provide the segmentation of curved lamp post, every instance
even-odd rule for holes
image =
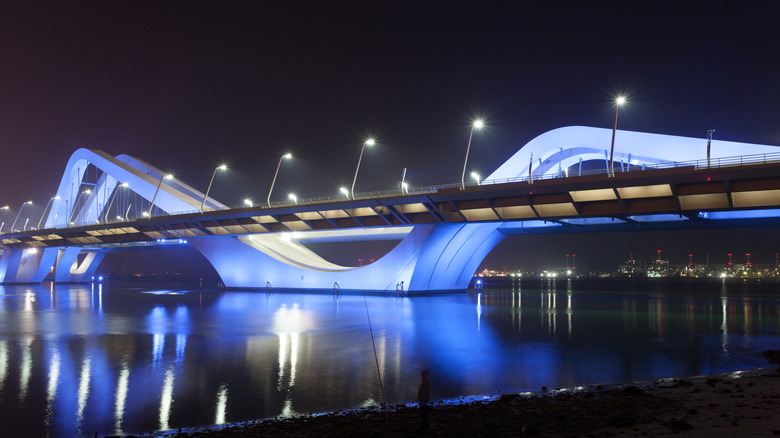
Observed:
[[[468,158],[469,156],[470,146],[474,129],[481,129],[484,125],[483,120],[477,119],[479,120],[474,121],[470,129],[464,160],[462,171],[461,180],[461,189],[465,189],[465,175]]]
[[[61,198],[58,196],[53,196],[55,197],[51,197],[44,209],[41,217],[37,226],[37,229],[40,229],[41,223],[46,211],[55,199],[58,200]]]
[[[113,193],[107,208],[106,207],[106,212],[104,216],[104,223],[108,222],[107,221],[107,217],[113,204],[114,200],[117,196],[119,188],[125,188],[129,187],[129,183],[125,182],[126,183],[120,183],[117,188]],[[117,215],[117,219],[121,221],[121,216]]]
[[[363,143],[357,164],[355,173],[353,179],[352,185],[350,191],[350,195],[353,200],[354,198],[354,189],[359,169],[361,163],[364,150],[366,145],[371,146],[375,145],[375,141],[373,138],[369,138]]]
[[[282,161],[286,159],[290,159],[293,157],[291,153],[286,153],[280,157],[271,185],[269,191],[267,198],[267,203],[270,208],[270,199],[280,168]]]
[[[7,204],[6,206],[0,207],[0,210],[9,210],[10,208]],[[3,221],[0,225],[0,233],[2,232],[2,228],[4,227],[5,222]]]
[[[613,163],[616,128],[618,117],[618,112],[619,106],[626,102],[626,98],[622,96],[618,96],[615,101],[615,109],[613,127],[611,145],[609,165],[609,172],[608,177],[614,177],[614,168]]]
[[[295,193],[290,193],[288,196],[288,198],[296,204],[297,204],[297,195],[293,194]]]
[[[68,221],[70,225],[74,225],[73,217],[76,213],[77,209],[79,206],[81,198],[81,196],[85,195],[89,195],[93,192],[92,191],[91,189],[86,189],[79,194],[76,200],[74,200],[74,204],[73,211],[71,211]],[[66,202],[67,204],[67,199]]]
[[[480,175],[476,172],[471,172],[471,176],[475,181],[478,186],[480,183]]]
[[[205,211],[204,210],[204,205],[209,193],[218,170],[226,171],[228,167],[224,164],[221,165],[215,168],[211,178],[206,192],[203,198],[200,208],[201,212]]]
[[[161,185],[163,181],[163,179],[169,179],[167,180],[173,179],[173,175],[172,174],[168,174],[166,175],[161,177],[159,181],[154,195],[149,209],[144,216],[147,217],[151,217],[152,210],[154,206],[155,201]]]
[[[30,201],[24,202],[20,208],[19,212],[17,214],[15,219],[13,223],[12,222],[11,230],[13,233],[15,225],[19,217],[19,216],[25,205],[32,204],[32,203],[31,199]]]

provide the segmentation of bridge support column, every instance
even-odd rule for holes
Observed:
[[[5,251],[0,262],[0,282],[9,283],[40,283],[46,276],[49,272],[54,262],[57,252],[55,248],[46,248],[42,250],[31,248],[26,249],[18,249]]]
[[[78,264],[78,257],[83,248],[75,247],[67,247],[60,250],[55,269],[55,282],[84,282],[89,281],[105,255],[105,253],[96,251],[88,251],[83,261]]]
[[[498,229],[502,223],[470,223],[464,224],[418,225],[390,252],[372,264],[361,267],[344,267],[330,264],[302,245],[284,240],[280,234],[257,235],[248,237],[205,237],[188,239],[189,243],[204,255],[214,267],[227,287],[263,288],[268,282],[276,288],[303,289],[331,289],[336,282],[342,290],[362,290],[394,292],[402,282],[409,292],[463,290],[467,288],[473,274],[483,259],[504,236]]]

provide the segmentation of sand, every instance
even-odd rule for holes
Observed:
[[[475,397],[433,402],[430,417],[431,424],[427,430],[419,431],[420,419],[416,404],[397,405],[384,409],[372,408],[239,423],[145,434],[140,436],[179,437],[257,437],[262,436],[385,437],[432,436],[450,437],[469,436],[617,437],[656,436],[721,437],[780,436],[780,368],[772,367],[715,375],[607,385],[592,385],[583,387],[490,397]]]

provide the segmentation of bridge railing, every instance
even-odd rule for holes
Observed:
[[[634,165],[621,162],[614,162],[615,173],[622,173],[650,169],[665,169],[681,167],[692,167],[696,170],[718,168],[737,167],[760,164],[776,163],[780,162],[780,152],[776,153],[755,154],[738,156],[713,158],[709,160],[703,159],[688,161],[671,161],[652,164]],[[397,189],[356,193],[351,200],[365,200],[382,199],[403,196],[415,196],[434,194],[441,190],[461,187],[460,183],[443,184],[419,187],[406,190]],[[566,170],[556,173],[549,173],[542,175],[534,175],[531,179],[527,176],[487,180],[480,182],[468,182],[464,185],[470,187],[518,182],[527,182],[531,183],[535,181],[579,176],[605,174],[607,169],[601,169],[573,172]],[[303,198],[296,201],[274,201],[269,204],[263,203],[256,206],[265,209],[288,207],[299,205],[326,203],[350,200],[348,196],[321,196],[319,197]],[[128,222],[134,222],[145,218],[135,218],[131,220],[112,219],[98,223],[113,224]],[[187,210],[185,211],[169,212],[163,215],[199,214],[201,210]],[[77,227],[96,224],[80,222],[63,228]],[[235,209],[252,208],[245,205],[235,205],[228,209]]]
[[[683,167],[692,167],[696,170],[711,168],[742,167],[740,166],[774,163],[780,162],[780,152],[775,153],[754,154],[739,156],[711,158],[708,166],[708,160],[704,159],[685,161],[673,161],[639,165],[620,162],[614,162],[614,173],[622,173],[639,170],[654,169],[665,169]],[[542,175],[535,175],[530,179],[532,181],[579,176],[605,174],[609,171],[605,168],[578,172],[569,172],[565,170],[558,173],[550,173]],[[481,185],[501,184],[505,183],[529,181],[528,175],[522,177],[506,178],[487,180],[483,181]]]

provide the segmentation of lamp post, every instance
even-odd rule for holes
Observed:
[[[173,179],[173,175],[172,174],[168,174],[162,177],[161,177],[159,181],[154,195],[149,209],[145,217],[151,217],[152,210],[154,206],[155,201],[161,185],[163,181],[163,179]]]
[[[616,129],[618,117],[618,112],[619,106],[623,104],[626,100],[624,96],[619,96],[615,101],[615,108],[613,128],[612,135],[610,155],[608,174],[609,177],[614,177],[614,165],[613,161],[614,155],[614,148]]]
[[[247,198],[245,199],[244,200],[244,205],[248,207],[253,207],[254,204],[253,203],[251,199]]]
[[[347,197],[348,198],[350,197],[350,193],[348,189],[347,188],[342,186],[342,187],[339,188],[340,193],[341,193]]]
[[[373,138],[369,138],[363,143],[357,164],[355,173],[353,179],[352,185],[350,191],[350,195],[354,200],[354,189],[359,169],[361,163],[364,150],[366,145],[371,146],[375,145],[375,141]]]
[[[109,203],[104,216],[104,223],[108,222],[107,221],[107,217],[109,213],[114,200],[117,196],[117,195],[119,188],[125,188],[129,187],[129,184],[125,182],[118,185],[117,189],[112,193],[112,196]],[[117,215],[117,218],[121,220],[121,216]]]
[[[271,185],[269,191],[267,198],[267,203],[270,208],[270,199],[280,168],[282,161],[286,159],[290,159],[292,158],[292,154],[290,153],[286,153],[280,157]]]
[[[19,212],[18,212],[14,221],[12,224],[11,228],[11,232],[14,232],[14,228],[17,220],[18,220],[19,216],[23,209],[25,205],[32,204],[32,203],[31,199],[30,201],[24,202],[20,208]]]
[[[288,198],[296,204],[297,204],[297,195],[293,194],[295,193],[290,193],[288,196]]]
[[[475,181],[478,186],[480,183],[480,175],[476,172],[471,172],[471,176]]]
[[[465,189],[465,176],[466,168],[470,150],[470,146],[474,129],[481,129],[484,125],[483,121],[478,119],[472,124],[470,130],[464,160],[462,171],[461,180],[461,189]]]
[[[53,200],[58,200],[61,198],[58,196],[53,196],[55,197],[51,197],[43,211],[42,215],[37,226],[38,229],[40,229],[41,223],[46,211],[51,204],[52,204]]]
[[[8,210],[11,208],[7,205],[0,207],[0,210]],[[3,221],[0,225],[0,233],[2,233],[2,229],[4,226],[5,222]]]
[[[76,213],[78,207],[80,203],[81,197],[83,195],[87,195],[91,194],[91,189],[86,189],[79,194],[77,199],[75,200],[74,201],[74,205],[73,210],[70,214],[69,219],[68,217],[68,222],[72,225],[74,224],[73,219],[73,217]],[[67,206],[67,199],[66,201],[66,208]]]
[[[216,175],[217,171],[220,170],[224,171],[227,170],[227,166],[223,164],[215,168],[211,178],[206,192],[203,198],[200,208],[201,212],[205,211],[204,210],[204,205],[209,193]]]

